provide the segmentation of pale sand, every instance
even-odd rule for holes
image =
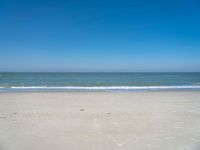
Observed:
[[[200,91],[188,92],[183,92],[81,92],[29,93],[0,93],[0,150],[200,150]]]

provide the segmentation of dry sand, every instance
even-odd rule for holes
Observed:
[[[12,93],[0,93],[0,150],[200,150],[200,92],[196,91],[190,92],[183,92],[53,92]]]

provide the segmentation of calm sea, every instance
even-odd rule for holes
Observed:
[[[80,90],[93,90],[91,91],[98,90],[137,90],[200,90],[200,73],[0,73],[0,91],[57,91]]]

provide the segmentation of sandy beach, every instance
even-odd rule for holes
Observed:
[[[0,93],[0,150],[88,150],[200,150],[200,91],[168,91],[156,92],[38,92],[4,93]]]

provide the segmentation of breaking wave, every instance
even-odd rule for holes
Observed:
[[[177,90],[175,89],[179,90],[195,89],[200,89],[200,86],[18,86],[2,87],[1,85],[0,89],[9,90],[20,90],[24,91],[29,90],[39,91],[44,90],[63,90],[98,90],[96,91],[101,90]]]

